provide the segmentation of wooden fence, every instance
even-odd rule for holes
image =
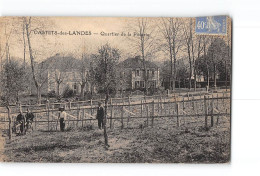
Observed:
[[[215,117],[217,117],[216,122],[218,125],[219,117],[224,116],[230,117],[230,92],[225,92],[221,93],[217,92],[218,93],[204,94],[200,93],[194,94],[188,94],[167,96],[141,97],[136,98],[130,97],[119,99],[111,99],[107,107],[107,123],[110,128],[114,128],[116,122],[122,130],[124,128],[132,121],[136,121],[132,123],[137,123],[143,126],[149,126],[153,127],[156,119],[171,118],[175,120],[177,128],[181,125],[180,118],[184,119],[182,124],[185,125],[185,118],[193,117],[204,118],[204,126],[207,128],[215,125]],[[92,124],[95,119],[95,117],[97,106],[97,100],[94,101],[90,100],[90,102],[67,102],[63,104],[48,103],[43,106],[30,107],[35,115],[36,117],[33,125],[34,129],[53,131],[59,130],[58,125],[58,108],[64,105],[68,118],[66,126],[83,127],[89,124]],[[9,129],[10,134],[12,125],[15,120],[17,113],[11,110],[10,114],[11,118],[6,118],[0,122],[5,129]],[[27,108],[27,106],[22,106],[19,108]],[[0,113],[3,114],[7,117],[7,113]],[[210,122],[208,119],[210,116]]]

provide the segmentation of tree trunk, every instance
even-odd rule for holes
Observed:
[[[194,90],[196,93],[197,83],[197,75],[195,69],[194,70]]]
[[[227,75],[228,77],[227,69],[226,60],[225,62],[225,82],[226,92],[227,90]]]
[[[37,100],[38,104],[41,104],[41,88],[39,87],[37,87]]]
[[[192,76],[192,64],[190,60],[190,67],[189,80],[189,89],[193,88],[192,87],[192,82],[191,84],[192,80],[191,78]]]
[[[217,88],[216,77],[216,64],[214,64],[214,88],[216,89]]]
[[[175,86],[176,76],[176,57],[175,44],[173,44],[173,61],[174,59],[173,63],[173,67],[172,80],[173,78],[172,90],[175,90]]]
[[[30,40],[30,34],[29,29],[30,21],[31,17],[30,16],[28,24],[27,21],[25,25],[27,39],[28,41],[29,52],[30,56],[31,64],[32,73],[34,82],[37,89],[37,97],[39,103],[41,100],[41,96],[40,89],[38,83],[38,82],[35,75],[34,60],[33,53]]]
[[[11,111],[9,106],[7,106],[8,113],[9,127],[9,138],[11,141],[12,137],[12,119],[10,113],[11,115]]]
[[[173,70],[173,58],[172,49],[171,42],[169,42],[170,48],[169,47],[170,51],[169,49],[170,55],[170,73],[171,71],[170,75],[171,73],[170,78],[170,90],[173,90],[174,89],[173,82],[173,75],[174,77]]]
[[[142,51],[142,56],[144,71],[144,82],[145,86],[144,84],[145,88],[145,95],[147,95],[148,91],[148,86],[147,88],[148,84],[147,86],[148,82],[147,84],[148,80],[147,82],[148,78],[147,79],[148,75],[145,62],[144,51]]]
[[[81,84],[81,91],[80,96],[83,100],[84,98],[84,93],[85,83]]]
[[[57,95],[60,96],[60,83],[58,81],[57,86]]]
[[[106,91],[105,106],[105,117],[103,123],[104,133],[105,147],[109,147],[108,142],[107,127],[106,129],[107,119],[107,108],[109,95],[108,94],[108,90]]]

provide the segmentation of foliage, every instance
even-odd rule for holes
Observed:
[[[16,102],[19,100],[19,93],[26,90],[27,86],[28,86],[26,81],[27,79],[26,71],[22,65],[18,63],[18,61],[13,60],[9,60],[9,62],[4,64],[3,69],[1,73],[1,99],[3,104],[7,106]]]
[[[70,98],[74,96],[75,96],[75,92],[67,86],[64,91],[63,94],[63,98]]]
[[[115,48],[112,48],[108,43],[100,48],[97,55],[96,54],[97,62],[97,66],[95,69],[95,79],[99,88],[99,90],[107,94],[111,95],[116,93],[117,86],[117,82],[116,78],[117,76],[116,67],[118,63],[120,57],[119,50]]]
[[[56,93],[53,89],[52,91],[48,92],[48,96],[49,98],[53,98],[56,97]]]
[[[195,61],[199,72],[202,72],[205,77],[207,77],[207,70],[208,68],[210,73],[214,72],[214,66],[216,66],[216,73],[219,73],[219,79],[223,81],[226,79],[226,75],[229,80],[229,77],[231,69],[231,58],[228,53],[228,50],[230,50],[229,46],[227,46],[224,40],[219,38],[216,38],[216,39],[212,41],[208,49],[207,54],[208,55],[203,55]]]

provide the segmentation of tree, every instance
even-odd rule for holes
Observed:
[[[58,63],[53,63],[55,72],[55,79],[54,77],[57,87],[57,89],[56,87],[58,97],[59,99],[61,95],[60,91],[60,87],[64,79],[67,75],[67,71],[72,67],[78,63],[73,63],[73,62],[72,58],[68,56],[66,58],[63,53],[63,55],[55,61]],[[56,56],[57,56],[61,55],[57,53]],[[48,68],[49,68],[53,67],[49,65]],[[61,61],[63,62],[60,62]]]
[[[181,24],[178,18],[162,18],[161,20],[162,26],[161,24],[162,27],[159,26],[161,32],[165,41],[163,44],[164,47],[168,52],[170,59],[170,89],[173,90],[174,90],[175,86],[176,76],[176,67],[177,55],[182,44],[180,37],[180,34]]]
[[[189,89],[193,88],[192,87],[192,78],[194,58],[194,49],[193,38],[192,25],[193,27],[192,23],[192,19],[191,18],[188,22],[184,21],[183,22],[184,39],[186,46],[188,56],[189,64]]]
[[[90,92],[91,98],[93,97],[94,89],[97,83],[95,77],[96,79],[96,73],[95,71],[97,67],[96,56],[97,55],[92,54],[90,57],[89,66],[89,70],[88,74],[89,72],[88,76],[89,74],[88,80],[90,84]]]
[[[43,85],[46,81],[46,79],[42,79],[42,70],[39,70],[39,67],[37,71],[36,69],[36,62],[35,60],[37,52],[32,46],[32,32],[39,30],[43,30],[46,24],[47,25],[48,25],[48,21],[45,20],[45,18],[30,17],[23,17],[23,21],[25,28],[26,35],[29,53],[31,64],[32,76],[35,86],[37,90],[37,98],[39,105],[41,102],[41,89]],[[37,72],[38,71],[38,75]]]
[[[220,79],[225,80],[226,76],[227,75],[228,75],[227,71],[224,70],[231,70],[229,69],[231,68],[227,69],[227,65],[231,65],[231,58],[230,58],[228,53],[229,51],[229,47],[223,39],[219,38],[215,38],[211,43],[208,49],[207,56],[209,58],[210,62],[210,66],[213,71],[214,86],[216,89],[217,83],[217,73],[220,73]]]
[[[187,69],[187,63],[186,65],[183,58],[178,60],[177,59],[176,68],[177,68],[176,71],[176,78],[178,81],[179,88],[181,88],[181,81],[183,81],[183,86],[185,86],[185,81],[188,77],[189,79],[189,73]]]
[[[156,52],[155,45],[155,39],[153,36],[153,34],[155,30],[155,26],[152,25],[152,21],[150,19],[146,18],[136,18],[136,20],[131,23],[129,29],[129,31],[131,31],[133,36],[128,37],[128,38],[134,47],[134,48],[138,50],[138,54],[141,55],[142,60],[143,64],[144,74],[145,94],[149,93],[148,92],[148,75],[146,65],[146,60],[150,57]]]
[[[19,93],[26,90],[27,86],[26,77],[26,73],[23,67],[15,60],[10,60],[10,61],[4,64],[3,69],[1,73],[1,79],[2,95],[4,98],[7,105],[9,105],[12,103],[19,101]]]
[[[80,78],[80,83],[79,83],[81,87],[80,97],[83,99],[84,99],[84,96],[85,88],[88,82],[89,78],[88,64],[90,63],[90,60],[88,55],[84,53],[82,53],[81,60],[80,70],[80,74],[81,80]]]
[[[9,121],[9,136],[10,140],[12,136],[11,133],[11,126],[10,105],[15,103],[19,101],[19,93],[25,90],[26,90],[26,73],[23,66],[20,65],[17,61],[13,60],[8,60],[10,61],[5,63],[2,70],[1,71],[1,104],[5,106],[7,108]]]
[[[194,41],[196,41],[197,49],[197,56],[195,61],[195,57],[194,48],[192,49],[193,51],[193,56],[194,72],[194,91],[196,91],[197,85],[197,75],[199,74],[198,67],[196,60],[199,59],[202,52],[203,48],[201,44],[202,44],[202,40],[203,36],[199,35],[200,36],[196,36],[196,40]]]
[[[108,147],[108,139],[106,126],[107,118],[107,109],[108,101],[112,93],[115,93],[117,87],[116,72],[116,67],[118,63],[120,56],[119,50],[115,48],[113,48],[108,44],[101,46],[96,56],[97,60],[96,74],[95,78],[100,90],[105,93],[105,113],[104,126],[103,124],[104,130],[105,146]]]

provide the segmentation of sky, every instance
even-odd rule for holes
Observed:
[[[113,47],[118,48],[121,54],[121,60],[127,59],[129,57],[133,57],[141,54],[135,46],[136,36],[134,36],[135,27],[137,23],[137,18],[115,17],[32,17],[32,22],[31,29],[36,29],[31,32],[31,43],[35,58],[36,61],[39,62],[58,53],[66,55],[71,54],[79,59],[83,52],[89,54],[93,54],[97,53],[99,47],[107,43],[108,43]],[[4,55],[6,37],[11,33],[9,40],[8,39],[10,56],[18,58],[23,58],[23,44],[22,25],[21,18],[17,17],[1,17],[0,22],[1,26],[0,41],[1,46],[0,51],[2,59]],[[147,31],[147,35],[151,33],[151,36],[162,39],[158,33],[154,29],[160,25],[160,18],[149,18],[150,30]],[[168,59],[167,53],[159,52],[151,60],[163,61],[163,60]],[[28,47],[26,49],[26,61],[29,62],[29,58]],[[75,35],[78,31],[82,35]],[[127,36],[129,32],[132,36]],[[187,21],[187,18],[182,19]],[[123,32],[125,35],[121,36]],[[91,34],[92,35],[86,35],[84,34]],[[184,51],[182,55],[185,55]]]
[[[35,57],[37,61],[41,61],[57,53],[72,54],[76,57],[80,56],[82,52],[89,53],[96,53],[100,46],[109,43],[113,47],[118,48],[121,52],[122,57],[125,57],[137,54],[137,50],[132,48],[130,40],[126,36],[121,36],[122,32],[127,31],[128,24],[134,19],[128,18],[110,18],[92,17],[90,18],[86,17],[82,18],[78,17],[58,17],[40,18],[31,21],[35,24],[39,22],[41,27],[34,32],[31,33],[31,39],[32,47],[35,52]],[[16,30],[12,30],[9,41],[10,53],[11,57],[16,57],[23,58],[23,45],[22,26],[16,22],[13,22]],[[4,33],[10,34],[11,29],[10,24],[5,32],[5,27],[1,27],[1,56],[5,48],[5,44],[6,38]],[[73,35],[73,31],[80,31],[82,35]],[[29,56],[28,49],[27,47],[26,60],[29,61]],[[50,32],[45,32],[46,31],[57,31],[58,35]],[[61,35],[60,32],[67,33],[67,35]],[[115,36],[116,32],[120,35]],[[83,35],[88,33],[92,35]],[[12,22],[8,19],[8,23]],[[11,20],[17,21],[17,19],[13,19]],[[106,35],[110,34],[110,36]]]

